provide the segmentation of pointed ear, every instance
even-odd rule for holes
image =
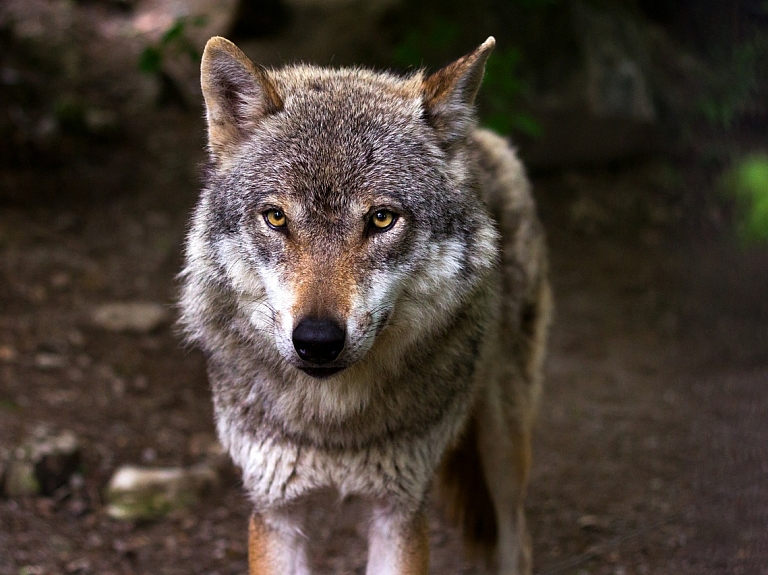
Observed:
[[[474,102],[484,74],[486,60],[495,46],[495,39],[490,37],[474,51],[427,77],[422,84],[422,89],[425,111],[429,122],[437,131],[446,145],[466,135],[472,124]]]
[[[213,37],[206,44],[201,63],[201,86],[206,105],[209,145],[210,152],[215,161],[220,161],[222,156],[265,116],[282,110],[283,103],[265,69],[252,63],[244,53],[229,41],[221,37]]]

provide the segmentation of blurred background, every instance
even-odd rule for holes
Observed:
[[[478,104],[480,123],[510,137],[528,167],[549,240],[557,307],[528,502],[536,573],[640,574],[763,573],[768,563],[768,181],[768,3],[764,0],[411,0],[2,0],[0,12],[0,575],[245,573],[247,507],[237,475],[216,444],[202,356],[183,346],[172,325],[185,225],[197,194],[205,144],[198,74],[201,49],[212,34],[231,38],[255,61],[270,67],[300,61],[332,66],[363,65],[399,71],[435,70],[495,35],[498,46],[489,61]],[[364,533],[355,521],[355,502],[344,502],[335,521],[318,523],[313,559],[320,573],[364,573]],[[431,532],[433,573],[482,573],[459,553],[458,536],[434,509]]]

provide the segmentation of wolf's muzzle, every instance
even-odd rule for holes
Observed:
[[[345,330],[332,320],[323,318],[314,318],[310,317],[302,320],[294,329],[292,339],[296,352],[302,360],[315,364],[324,364],[329,363],[337,359],[343,350],[345,341]]]

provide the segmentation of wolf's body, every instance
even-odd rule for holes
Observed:
[[[193,217],[183,274],[182,321],[191,339],[206,351],[219,437],[243,472],[244,485],[254,506],[249,547],[251,575],[308,573],[304,519],[314,492],[330,489],[363,498],[370,506],[368,575],[426,573],[428,561],[425,500],[436,475],[450,513],[464,526],[467,541],[486,553],[490,567],[499,574],[528,573],[531,552],[522,509],[530,456],[530,430],[540,387],[540,371],[550,307],[544,241],[522,166],[503,139],[475,127],[471,108],[493,40],[434,75],[403,78],[354,69],[336,70],[299,66],[269,72],[255,66],[231,43],[216,37],[206,47],[202,67],[211,157],[210,175]]]

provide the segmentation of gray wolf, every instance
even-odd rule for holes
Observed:
[[[362,498],[369,510],[367,575],[427,574],[429,557],[425,505],[434,483],[451,516],[462,525],[469,548],[480,552],[492,572],[508,575],[531,572],[531,551],[522,505],[529,471],[531,426],[540,392],[540,375],[550,308],[545,242],[521,163],[504,140],[476,126],[473,104],[495,39],[430,76],[420,72],[403,77],[360,69],[328,69],[300,64],[270,71],[254,64],[228,40],[213,37],[206,46],[201,64],[210,157],[208,177],[192,218],[182,274],[181,321],[187,336],[206,353],[218,435],[241,472],[253,508],[249,539],[250,575],[308,574],[305,519],[318,491]]]

